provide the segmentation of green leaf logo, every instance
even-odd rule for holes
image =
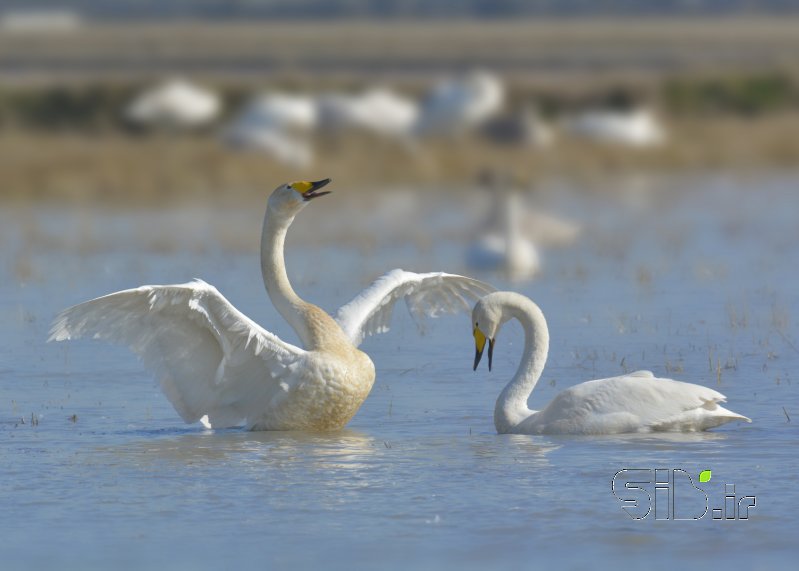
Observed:
[[[711,470],[703,470],[699,475],[699,481],[700,483],[704,483],[710,481],[711,477]]]

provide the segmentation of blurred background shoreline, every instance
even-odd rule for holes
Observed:
[[[375,183],[456,187],[473,182],[480,164],[516,171],[531,179],[570,178],[576,173],[592,177],[637,172],[794,169],[799,162],[799,36],[794,17],[737,15],[716,16],[549,18],[420,21],[406,18],[319,21],[127,21],[55,20],[55,27],[37,20],[19,23],[4,16],[0,39],[0,201],[88,201],[112,204],[159,204],[206,196],[229,203],[248,202],[285,179],[330,176],[353,190],[373,187]],[[310,165],[288,165],[256,153],[234,153],[219,144],[219,132],[253,93],[266,89],[290,93],[353,92],[380,84],[412,100],[421,98],[438,77],[484,68],[502,79],[508,107],[532,106],[544,120],[556,122],[567,114],[592,105],[619,110],[644,105],[654,110],[668,126],[669,139],[654,147],[607,146],[584,140],[561,140],[549,149],[500,146],[476,137],[428,142],[421,150],[359,133],[329,143]],[[218,94],[223,109],[215,120],[197,131],[145,130],[132,127],[123,112],[127,103],[150,84],[184,76]]]

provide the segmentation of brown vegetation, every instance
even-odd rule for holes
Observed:
[[[503,167],[526,177],[589,176],[632,170],[645,171],[780,168],[791,168],[799,164],[799,114],[791,113],[751,119],[726,117],[676,121],[670,124],[670,140],[662,146],[649,149],[632,149],[567,140],[557,143],[550,149],[495,147],[477,140],[423,144],[414,150],[393,143],[354,136],[338,141],[319,141],[316,165],[309,169],[289,168],[255,152],[236,152],[226,149],[212,136],[165,135],[132,137],[121,134],[58,134],[12,131],[0,132],[0,196],[6,200],[85,200],[116,204],[141,203],[164,204],[190,198],[232,203],[258,196],[282,181],[330,176],[343,188],[368,189],[403,183],[456,188],[473,182],[478,171],[485,167]]]

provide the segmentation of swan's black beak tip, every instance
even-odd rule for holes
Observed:
[[[322,188],[332,181],[331,177],[317,181],[311,182],[311,188],[302,194],[304,201],[309,201],[315,198],[326,195],[331,193],[331,191],[318,192],[318,190]]]
[[[477,371],[476,370],[482,357],[482,351],[478,350],[476,350],[473,366],[473,371]]]
[[[494,343],[494,339],[488,339],[488,368],[490,372],[492,369],[493,353]],[[483,353],[481,349],[476,348],[476,349],[473,367],[473,371],[475,371],[481,360]]]

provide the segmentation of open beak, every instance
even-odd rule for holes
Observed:
[[[328,178],[317,181],[311,182],[311,188],[302,194],[304,201],[309,201],[315,198],[326,195],[331,193],[331,191],[317,192],[322,188],[332,181]]]
[[[473,369],[475,371],[482,357],[486,342],[487,340],[489,345],[488,354],[488,367],[491,372],[493,356],[494,339],[487,339],[479,328],[475,327],[473,333],[475,340],[475,349],[476,347]]]

